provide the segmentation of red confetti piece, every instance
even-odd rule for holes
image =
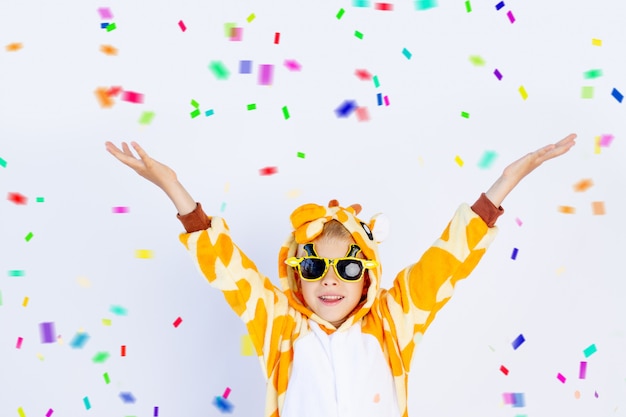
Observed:
[[[22,337],[18,337],[17,341],[16,346],[17,349],[21,349],[22,344],[23,340],[23,338]]]
[[[372,79],[372,75],[367,70],[363,69],[357,69],[355,72],[355,74],[359,79],[364,81],[368,81]]]
[[[8,195],[7,199],[12,202],[19,205],[26,205],[27,203],[27,197],[19,193],[13,193],[9,192]]]
[[[377,10],[388,11],[392,11],[393,9],[393,4],[389,3],[375,3],[375,9]]]
[[[502,365],[500,368],[500,370],[504,375],[508,375],[509,371],[506,367]]]
[[[127,346],[123,345],[121,347],[121,356],[125,357],[126,355],[126,347]]]
[[[276,167],[264,167],[259,170],[260,175],[264,176],[276,174],[278,172],[278,168]]]
[[[280,38],[280,33],[278,32],[276,32],[274,38],[274,44],[279,44]]]
[[[369,113],[367,107],[358,107],[356,110],[356,114],[357,120],[361,122],[370,120]]]
[[[121,99],[124,101],[135,103],[143,103],[144,98],[143,94],[130,91],[123,91]]]
[[[178,23],[179,26],[183,33],[184,32],[185,32],[187,28],[186,27],[183,21],[181,19]]]
[[[107,95],[110,97],[120,95],[118,94],[122,91],[122,87],[120,86],[113,86],[107,90]]]
[[[177,328],[182,322],[182,318],[180,317],[178,317],[173,323],[174,327]]]

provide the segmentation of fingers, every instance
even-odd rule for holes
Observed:
[[[144,163],[151,159],[148,155],[143,148],[141,148],[139,144],[133,141],[131,144],[139,156],[144,162]]]

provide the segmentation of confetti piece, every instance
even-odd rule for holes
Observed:
[[[385,106],[389,106],[390,104],[390,103],[389,99],[387,95],[385,95],[384,98]]]
[[[593,37],[591,41],[593,46],[602,46],[602,40],[594,38]]]
[[[336,17],[339,21],[340,20],[344,14],[345,12],[346,11],[342,8],[337,12]]]
[[[188,29],[187,28],[183,21],[181,19],[178,23],[178,25],[182,32],[184,32]]]
[[[355,30],[354,35],[356,37],[360,39],[363,39],[363,33],[359,32],[361,31]]]
[[[101,25],[101,29],[106,29],[109,24],[108,22],[102,22]]]
[[[112,19],[113,17],[113,15],[109,7],[101,7],[97,9],[101,19]]]
[[[564,384],[566,381],[566,377],[564,376],[560,373],[557,374],[557,379],[562,383]]]
[[[106,31],[109,32],[110,32],[116,29],[116,25],[115,23],[111,23],[106,26]]]
[[[376,393],[373,399],[374,404],[375,403],[379,403],[380,401],[380,394],[378,393]]]
[[[505,5],[506,4],[502,1],[501,1],[495,5],[496,10],[498,10],[502,9]]]
[[[297,189],[293,189],[295,190],[291,190],[286,193],[287,198],[289,198],[291,199],[299,197],[301,194],[301,190]]]
[[[109,384],[110,383],[110,379],[108,373],[104,373],[103,376],[105,383],[105,384]]]
[[[516,218],[515,221],[517,224],[517,225],[521,227],[523,223],[522,222],[519,218]]]
[[[210,109],[205,112],[205,116],[208,117],[214,114],[214,110],[212,109]]]
[[[78,284],[82,287],[84,288],[88,288],[91,286],[91,282],[87,278],[83,277],[78,277],[77,280]]]
[[[278,172],[278,168],[276,167],[266,167],[259,169],[260,176],[265,176],[272,175],[276,174]]]
[[[599,154],[601,153],[601,149],[600,142],[601,138],[600,136],[596,136],[594,139],[594,154]]]
[[[46,417],[51,417],[54,411],[53,409],[49,409],[47,413],[46,412]]]
[[[356,110],[356,115],[358,122],[362,122],[370,120],[369,113],[367,107],[358,107]]]
[[[23,338],[22,337],[18,337],[17,340],[16,347],[17,349],[21,349],[22,344],[23,340]]]
[[[583,73],[584,78],[587,79],[594,79],[599,77],[603,75],[602,70],[600,69],[593,69]]]
[[[578,390],[576,390],[574,394],[574,396],[576,399],[580,399],[581,395],[580,391]]]
[[[139,121],[138,121],[140,124],[147,125],[151,123],[155,115],[155,113],[151,111],[144,111],[141,115]]]
[[[252,103],[247,105],[247,110],[255,110],[256,108],[256,104],[254,103]]]
[[[123,91],[122,94],[121,100],[133,103],[139,104],[143,103],[144,99],[144,95],[140,93],[129,91]]]
[[[375,88],[376,88],[380,87],[380,83],[377,74],[376,76],[372,76],[374,77],[372,78],[374,83]]]
[[[473,55],[469,57],[470,62],[475,66],[484,66],[486,63],[482,57],[475,55]]]
[[[462,117],[468,119],[470,117],[469,113],[462,111],[461,114]]]
[[[258,84],[261,85],[272,85],[273,79],[274,66],[269,64],[261,64],[263,65],[259,65],[259,71]]]
[[[242,74],[250,74],[252,71],[252,61],[248,60],[240,60],[239,65],[239,73]]]
[[[500,368],[500,370],[504,375],[508,375],[509,371],[506,367],[502,365]]]
[[[623,95],[615,88],[613,88],[611,95],[620,103],[621,103],[623,99]]]
[[[177,317],[173,323],[173,325],[176,329],[182,322],[182,318],[181,317]]]
[[[194,118],[200,115],[200,110],[198,109],[193,110],[195,111],[190,112],[191,119],[192,118]]]
[[[157,406],[154,407],[153,417],[158,417],[158,415],[159,407]]]
[[[525,401],[524,394],[522,393],[503,393],[503,400],[505,405],[511,405],[514,407],[524,407],[525,405]]]
[[[565,214],[574,214],[575,212],[575,208],[570,206],[558,206],[558,211]]]
[[[111,45],[101,45],[100,47],[100,51],[105,54],[107,55],[114,56],[118,54],[118,49],[114,47]]]
[[[460,166],[458,167],[462,167],[464,164],[464,160],[463,162],[462,158],[458,155],[455,156],[455,162]]]
[[[209,68],[215,77],[219,80],[225,80],[229,78],[230,72],[224,65],[221,61],[211,61]]]
[[[20,417],[26,417],[26,415],[22,407],[20,407],[17,409],[19,416]]]
[[[128,404],[129,403],[135,403],[135,398],[132,393],[128,392],[121,392],[119,395],[123,402]]]
[[[231,38],[233,31],[234,30],[232,29],[236,27],[236,23],[230,22],[224,24],[224,29],[225,37]]]
[[[117,96],[122,91],[122,87],[118,86],[114,86],[110,88],[106,92],[109,97]]]
[[[1,167],[6,168],[7,164],[7,161],[1,158],[0,159],[0,166],[3,166]]]
[[[9,270],[8,272],[8,276],[13,277],[20,277],[25,275],[25,271],[23,270]]]
[[[255,18],[256,17],[254,13],[251,13],[246,19],[248,23],[251,23]]]
[[[471,4],[469,0],[465,1],[466,12],[469,13],[473,10],[472,9]]]
[[[232,27],[231,32],[230,41],[234,41],[239,42],[243,40],[243,28],[237,27]]]
[[[587,358],[597,352],[597,349],[595,344],[592,344],[583,351],[585,358]]]
[[[581,180],[575,184],[573,186],[575,192],[583,192],[593,186],[593,181],[590,179],[583,179]]]
[[[120,214],[129,212],[129,207],[123,206],[114,206],[116,207],[112,207],[112,213]]]
[[[515,18],[512,12],[513,11],[508,11],[507,14],[507,16],[511,24],[513,24],[515,22]]]
[[[42,361],[45,359],[43,355],[41,353],[37,353],[36,355],[39,360]]]
[[[228,413],[231,413],[234,407],[233,406],[229,401],[221,397],[215,397],[213,401],[213,405],[215,405],[220,411]]]
[[[356,7],[369,7],[370,5],[370,1],[368,0],[353,0],[353,6]]]
[[[9,192],[7,198],[7,199],[15,204],[20,205],[26,205],[27,203],[27,197],[19,193]]]
[[[598,398],[599,396],[596,390],[594,393],[595,398]]]
[[[2,293],[0,290],[0,306],[2,306]]]
[[[83,402],[86,409],[87,410],[89,410],[91,407],[91,405],[88,397],[87,396],[83,398]]]
[[[376,10],[387,11],[392,11],[393,9],[393,4],[389,3],[375,3],[375,8]]]
[[[603,147],[609,147],[612,142],[614,138],[614,136],[610,134],[602,134],[601,137],[599,145]]]
[[[585,379],[586,377],[587,366],[587,362],[583,361],[580,362],[579,375],[579,379]]]
[[[225,390],[225,391],[222,396],[224,399],[228,399],[229,393],[230,395],[231,390],[228,386]]]
[[[482,169],[488,169],[492,166],[494,162],[497,157],[497,153],[494,151],[485,151],[482,156],[479,162],[478,163],[478,167]]]
[[[279,32],[275,32],[274,39],[274,44],[279,44],[280,40],[280,34]]]
[[[519,346],[525,342],[525,338],[524,338],[523,334],[519,334],[516,339],[512,342],[512,346],[514,350],[517,350]]]
[[[28,242],[32,239],[33,235],[32,231],[31,233],[30,231],[25,237],[26,242]]]
[[[29,301],[29,297],[24,297],[22,305],[23,307],[27,307]]]
[[[494,75],[499,79],[497,80],[502,80],[503,76],[502,75],[498,69],[495,69],[494,71]]]
[[[44,197],[36,197],[36,202],[39,203],[43,203],[45,201]]]
[[[139,249],[135,251],[135,257],[137,258],[144,259],[148,259],[153,258],[153,251],[151,250],[143,249]]]
[[[111,319],[109,319],[103,318],[102,320],[102,324],[105,326],[111,326],[112,324],[112,323]]]
[[[220,207],[220,212],[224,212],[226,207],[226,202],[222,202],[222,203]]]
[[[87,333],[83,332],[78,332],[73,338],[71,342],[70,341],[70,346],[74,349],[82,349],[90,337]]]
[[[6,45],[6,47],[5,47],[8,52],[15,52],[23,48],[23,44],[21,43],[13,43]]]
[[[438,5],[436,0],[415,0],[415,8],[418,10],[425,10],[433,8],[437,6]]]
[[[594,87],[592,86],[583,86],[581,89],[581,98],[586,99],[592,99],[594,95]]]
[[[526,100],[528,96],[528,95],[524,87],[525,86],[520,86],[518,90],[524,101],[525,100]]]
[[[43,322],[39,324],[40,336],[41,343],[55,343],[55,329],[54,322]]]
[[[356,71],[355,69],[355,74],[359,79],[363,81],[367,81],[372,79],[372,76],[370,72],[365,69],[357,69]],[[377,82],[376,80],[375,83]]]
[[[604,202],[599,201],[597,202],[592,202],[592,211],[593,215],[602,215],[606,214],[604,203]]]
[[[511,256],[511,259],[516,260],[516,259],[518,252],[518,248],[514,248]]]
[[[109,358],[110,354],[107,352],[99,352],[92,358],[92,362],[97,363],[103,363]]]
[[[344,118],[349,117],[351,113],[355,110],[357,106],[355,101],[351,100],[345,100],[335,111],[337,117],[341,117]]]
[[[285,120],[288,120],[290,117],[289,111],[287,107],[288,106],[283,106],[282,109],[283,115]]]
[[[305,153],[301,152],[297,152],[297,157],[300,158],[304,159],[305,157]]]
[[[285,60],[284,63],[285,67],[291,71],[300,71],[301,69],[301,64],[300,64],[295,60]]]
[[[403,48],[402,53],[408,60],[410,60],[412,56],[412,54],[407,48]]]

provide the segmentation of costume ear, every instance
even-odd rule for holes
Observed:
[[[388,217],[382,213],[378,213],[371,218],[368,226],[372,232],[374,239],[378,244],[385,240],[388,236],[390,232],[390,221]]]

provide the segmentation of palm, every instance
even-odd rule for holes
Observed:
[[[555,144],[548,145],[528,154],[514,162],[505,168],[503,173],[505,177],[514,178],[520,180],[546,161],[561,155],[568,151],[575,143],[576,134],[571,134]]]
[[[153,159],[135,142],[130,142],[140,158],[135,157],[127,143],[122,142],[122,151],[110,142],[106,142],[106,149],[115,157],[123,163],[131,168],[140,175],[158,186],[162,188],[166,182],[176,180],[176,173],[169,167]]]

